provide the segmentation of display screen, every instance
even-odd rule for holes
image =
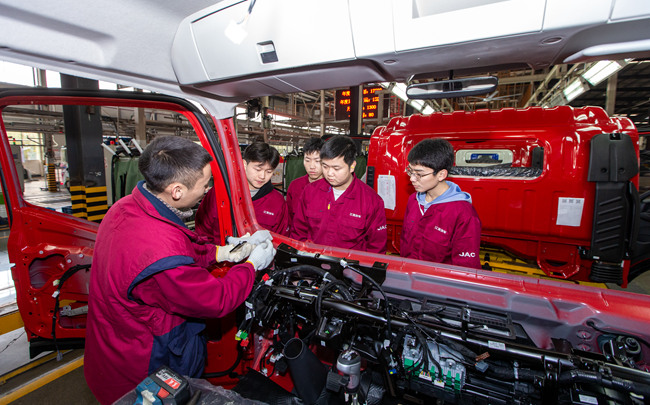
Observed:
[[[362,118],[366,119],[374,119],[378,117],[378,111],[380,92],[384,88],[380,86],[370,86],[363,88]],[[344,120],[350,118],[351,104],[352,103],[351,90],[336,90],[336,110],[335,112],[336,120]],[[388,103],[384,102],[384,112],[388,112]]]

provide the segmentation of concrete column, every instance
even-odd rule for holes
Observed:
[[[46,175],[47,181],[47,191],[54,192],[58,191],[58,186],[56,176],[56,171],[53,146],[53,134],[42,134],[45,162],[47,169]],[[46,70],[34,68],[34,73],[35,85],[38,87],[47,88]],[[45,111],[49,108],[46,106],[42,105],[37,108]]]
[[[102,135],[101,106],[83,106],[63,105],[63,111],[70,181],[70,190],[72,195],[73,215],[93,221],[100,221],[103,217],[107,210],[106,184],[103,149],[100,145],[103,140]],[[84,89],[99,90],[98,81],[61,74],[61,88],[70,89]]]
[[[320,94],[320,135],[321,137],[325,135],[325,91],[321,89]]]
[[[616,96],[617,90],[617,86],[618,72],[609,77],[607,84],[606,98],[605,109],[609,116],[614,115],[615,111]]]
[[[350,87],[351,95],[350,124],[350,135],[356,135],[361,134],[362,123],[363,91],[363,86]]]
[[[386,93],[386,90],[383,90],[378,92],[375,94],[379,97],[377,111],[377,125],[379,126],[383,124],[384,116],[384,102],[385,94],[390,94],[390,92]]]
[[[269,143],[269,137],[268,133],[270,129],[271,125],[271,121],[268,115],[269,104],[270,100],[268,96],[265,96],[261,98],[262,105],[262,109],[261,118],[263,130],[263,138],[265,143]]]
[[[144,148],[146,144],[146,124],[145,109],[141,108],[135,108],[135,140]],[[140,89],[135,90],[139,93],[143,91]],[[118,115],[118,122],[119,120],[119,114]],[[119,113],[119,108],[117,112]]]

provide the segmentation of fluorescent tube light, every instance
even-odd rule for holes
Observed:
[[[586,91],[585,85],[579,77],[569,84],[563,91],[564,95],[569,103],[570,102]]]
[[[597,85],[615,73],[623,67],[619,62],[615,61],[599,61],[594,65],[587,70],[582,76],[586,80],[593,86]]]

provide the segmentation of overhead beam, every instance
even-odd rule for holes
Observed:
[[[548,73],[544,73],[534,74],[530,73],[532,74],[517,76],[499,77],[499,82],[498,80],[499,85],[519,84],[544,81],[548,77]]]
[[[547,94],[549,84],[551,80],[564,76],[566,73],[567,65],[555,65],[549,72],[532,94],[530,98],[525,103],[524,107],[528,107],[533,105],[537,105],[541,104],[540,96]]]

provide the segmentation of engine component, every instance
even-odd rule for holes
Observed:
[[[465,380],[466,368],[459,362],[463,357],[461,354],[447,347],[429,339],[426,340],[426,346],[422,345],[415,336],[407,335],[404,340],[403,356],[404,362],[403,367],[424,380],[431,381],[436,387],[443,388],[448,388],[458,391],[463,387]],[[425,366],[429,363],[429,367]]]
[[[301,339],[297,338],[292,338],[285,346],[283,353],[289,364],[289,370],[299,396],[306,404],[312,404],[316,402],[325,386],[327,376],[327,372],[324,365],[320,361],[309,349]]]
[[[636,404],[650,401],[650,378],[644,356],[650,348],[644,339],[611,330],[600,329],[591,322],[587,322],[599,344],[602,353],[589,353],[573,349],[567,340],[556,350],[536,347],[526,332],[525,326],[515,322],[509,313],[500,313],[458,301],[437,301],[429,297],[417,298],[386,292],[378,282],[353,265],[342,260],[339,267],[362,277],[353,279],[344,277],[342,270],[336,275],[322,268],[304,264],[282,268],[282,261],[276,260],[276,269],[263,277],[247,301],[245,319],[240,326],[241,334],[263,335],[272,340],[265,347],[283,347],[295,388],[301,398],[308,403],[383,403],[382,397],[392,403],[426,403],[436,398],[447,404],[481,403],[490,404],[580,404],[592,397],[604,404]],[[279,376],[274,368],[269,377]],[[332,365],[329,373],[323,363]],[[318,348],[315,355],[308,347]]]

